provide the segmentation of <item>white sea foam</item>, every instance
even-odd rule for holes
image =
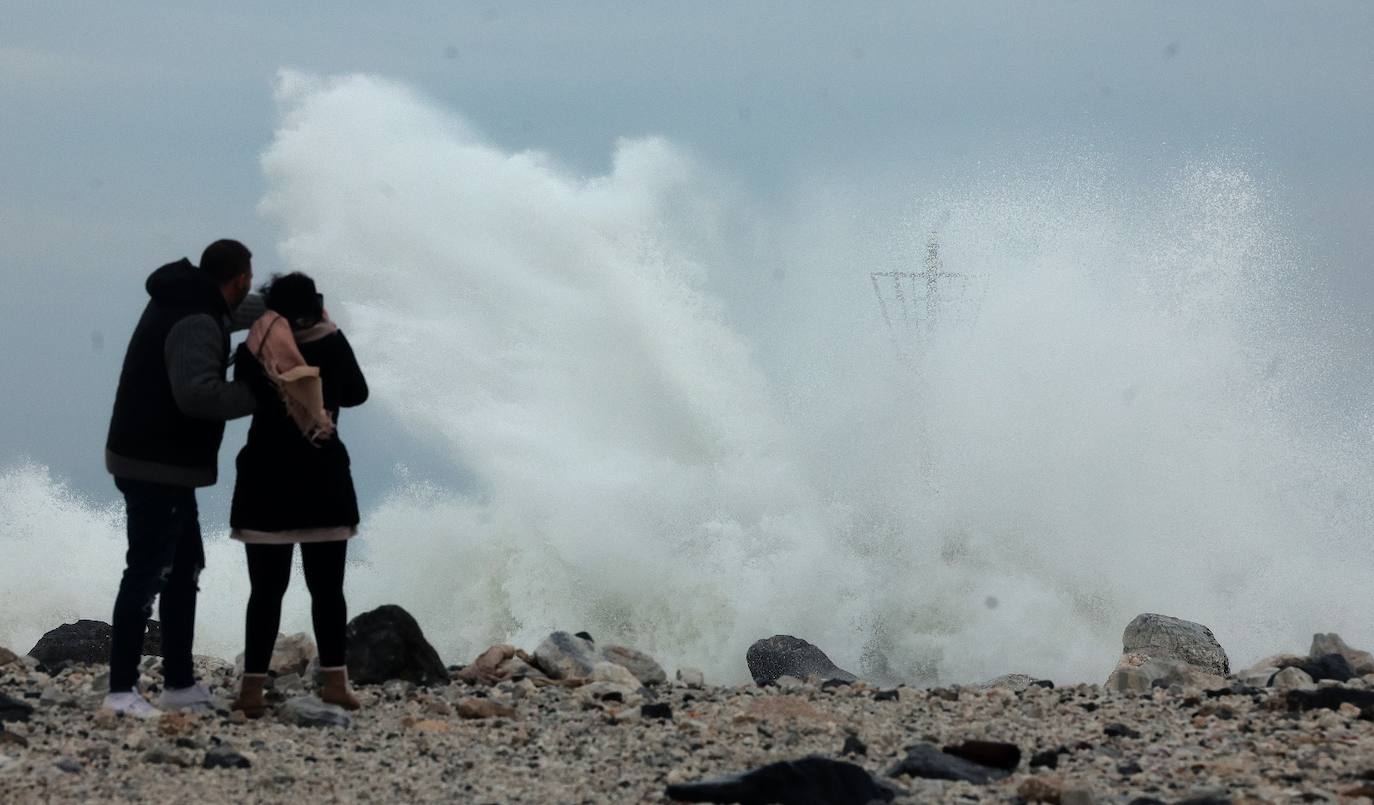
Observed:
[[[1236,164],[1182,165],[1150,187],[1125,182],[1092,162],[965,183],[957,192],[920,192],[908,211],[870,210],[855,224],[839,195],[803,206],[767,261],[786,266],[786,282],[749,300],[768,325],[730,320],[751,305],[712,297],[722,275],[751,269],[732,261],[727,222],[742,214],[696,164],[664,139],[621,140],[606,176],[575,176],[542,153],[508,153],[483,141],[465,122],[402,86],[373,77],[314,78],[284,73],[278,89],[283,121],[263,160],[268,189],[262,211],[280,227],[283,264],[315,275],[365,363],[378,405],[476,479],[473,489],[403,486],[364,518],[365,561],[349,570],[353,611],[391,601],[412,610],[449,662],[466,661],[492,641],[532,646],[551,629],[587,630],[729,681],[746,678],[742,655],[752,639],[786,631],[821,644],[840,665],[917,681],[969,681],[1018,670],[1063,680],[1099,680],[1113,664],[1123,624],[1143,610],[1207,622],[1239,663],[1304,644],[1312,631],[1337,629],[1355,644],[1372,643],[1370,560],[1357,549],[1372,512],[1367,430],[1330,392],[1343,334],[1326,321],[1264,186]],[[968,294],[945,296],[946,328],[909,333],[893,296],[884,322],[868,272],[920,269],[929,231],[936,230],[945,269],[975,276]],[[49,518],[118,545],[118,513],[85,507],[31,468],[6,474],[0,504],[25,545],[41,545]],[[67,616],[108,610],[114,582],[105,550],[72,570],[71,590],[33,586],[29,608],[5,622],[0,643]],[[202,648],[231,655],[237,647],[244,582],[228,554],[203,586],[214,593],[200,614]],[[304,628],[305,602],[294,600],[287,628]]]

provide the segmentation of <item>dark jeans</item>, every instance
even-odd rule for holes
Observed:
[[[192,649],[198,577],[205,564],[195,489],[116,478],[116,485],[126,500],[128,551],[112,617],[112,641],[110,671],[110,692],[133,691],[139,678],[139,665],[147,622],[151,615],[154,599],[159,599],[159,614],[161,621],[164,682],[170,689],[193,685]]]
[[[248,673],[267,673],[280,624],[282,597],[289,586],[294,545],[246,544],[246,551],[251,590],[247,609],[244,670]],[[302,561],[306,583],[312,598],[312,618],[321,667],[330,668],[346,665],[346,602],[343,591],[347,548],[347,540],[301,544]]]

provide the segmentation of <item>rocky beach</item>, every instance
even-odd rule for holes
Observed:
[[[785,634],[758,641],[743,658],[756,682],[735,686],[713,685],[692,668],[667,670],[631,647],[600,645],[590,635],[555,632],[531,651],[496,645],[465,666],[444,666],[404,610],[385,608],[356,618],[350,632],[351,668],[364,709],[351,715],[311,696],[313,646],[304,634],[279,640],[268,716],[252,722],[227,709],[238,679],[233,662],[201,656],[197,669],[222,705],[213,712],[171,713],[143,722],[99,710],[106,683],[104,665],[88,660],[100,650],[101,624],[88,620],[52,631],[26,656],[0,648],[0,801],[9,802],[744,802],[941,802],[1166,803],[1353,802],[1374,800],[1374,659],[1331,635],[1317,635],[1307,654],[1279,654],[1236,672],[1206,626],[1145,614],[1126,627],[1121,658],[1102,684],[1059,685],[1015,674],[979,684],[924,689],[867,682],[833,665],[820,648]],[[143,688],[154,699],[160,679],[157,656],[145,657]]]

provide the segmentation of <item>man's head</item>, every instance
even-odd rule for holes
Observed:
[[[219,288],[231,310],[238,307],[250,292],[252,279],[251,252],[241,243],[235,240],[223,239],[218,240],[206,247],[201,258],[200,267],[215,283]]]

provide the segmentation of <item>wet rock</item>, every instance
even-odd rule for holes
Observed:
[[[1356,676],[1355,672],[1350,663],[1345,657],[1337,653],[1331,653],[1319,657],[1311,658],[1304,662],[1301,667],[1315,682],[1328,679],[1343,682],[1348,681]]]
[[[874,801],[890,802],[897,793],[891,786],[875,779],[863,768],[854,764],[811,755],[796,761],[773,763],[745,773],[699,782],[670,784],[665,792],[669,799],[682,802],[744,803],[748,804],[779,803],[786,805],[866,805]]]
[[[1122,723],[1112,723],[1104,726],[1103,733],[1109,737],[1120,737],[1134,739],[1140,738],[1141,734],[1136,730]]]
[[[1319,633],[1314,635],[1308,656],[1315,659],[1332,654],[1338,654],[1345,658],[1357,676],[1374,673],[1374,655],[1367,651],[1359,650],[1349,647],[1337,633]],[[0,665],[5,664],[0,660]]]
[[[1014,744],[999,742],[976,740],[969,740],[956,745],[946,746],[942,750],[945,754],[964,759],[979,765],[1008,772],[1014,771],[1019,765],[1022,755],[1021,750]]]
[[[448,670],[426,638],[414,618],[398,605],[386,605],[353,618],[347,626],[348,662],[349,679],[356,684],[379,684],[391,679],[402,679],[418,685],[446,684],[449,680]]]
[[[1311,676],[1298,667],[1289,667],[1275,673],[1271,682],[1273,687],[1280,690],[1289,690],[1314,686],[1314,681]]]
[[[673,717],[673,712],[671,706],[665,702],[657,702],[642,705],[639,711],[642,718],[650,719],[671,720]]]
[[[45,669],[54,673],[74,664],[108,664],[110,657],[112,630],[109,624],[99,621],[82,619],[70,624],[64,624],[44,634],[28,653]],[[161,639],[160,626],[156,621],[149,621],[143,647],[143,655],[161,656]]]
[[[457,713],[461,719],[472,720],[494,718],[500,718],[515,719],[517,714],[514,708],[500,703],[489,698],[468,697],[461,700],[457,706]]]
[[[315,642],[304,632],[287,635],[279,634],[274,645],[273,652],[269,665],[269,671],[279,676],[296,675],[302,678],[318,655]],[[235,671],[242,674],[243,668],[244,654],[238,654],[235,663]]]
[[[846,737],[841,749],[841,754],[848,755],[866,755],[868,747],[863,741],[853,734],[848,734]]]
[[[594,644],[591,640],[562,631],[558,631],[551,634],[540,643],[534,654],[535,665],[550,678],[558,680],[591,677],[595,664],[600,660]]]
[[[676,673],[676,680],[683,685],[691,689],[700,689],[704,687],[705,683],[704,673],[700,669],[688,667],[689,668],[679,668]]]
[[[206,769],[246,769],[252,766],[251,760],[228,745],[220,745],[211,748],[206,754],[201,766]]]
[[[1285,698],[1290,711],[1306,711],[1316,709],[1339,710],[1342,704],[1352,704],[1364,713],[1374,714],[1374,691],[1353,689],[1336,686],[1306,690],[1298,689],[1288,691]]]
[[[164,744],[157,744],[144,751],[141,757],[144,763],[171,765],[186,768],[194,765],[191,756],[187,751],[176,749]]]
[[[1200,624],[1168,616],[1148,613],[1136,616],[1123,632],[1123,654],[1141,654],[1149,658],[1179,661],[1198,668],[1210,674],[1224,676],[1230,673],[1229,659],[1209,628]]]
[[[814,677],[824,680],[839,679],[852,682],[857,680],[856,676],[836,666],[821,649],[802,639],[788,635],[776,635],[769,638],[757,641],[747,650],[746,661],[751,675],[757,684],[764,685],[775,682],[781,676],[788,675],[803,679]]]
[[[290,697],[306,693],[304,682],[300,675],[293,672],[275,678],[271,683],[271,688],[283,697]]]
[[[1044,750],[1034,753],[1029,763],[1031,769],[1042,768],[1057,769],[1060,755],[1067,754],[1071,751],[1066,746],[1060,746],[1055,748]]]
[[[348,712],[335,705],[325,703],[313,696],[299,696],[288,700],[278,709],[286,723],[302,727],[347,727],[351,725],[352,717]]]
[[[1053,688],[1053,682],[1036,678],[1029,675],[1017,673],[1000,676],[979,686],[982,690],[1004,689],[1016,692],[1021,692],[1033,686]]]
[[[941,751],[932,744],[921,743],[906,747],[907,756],[887,769],[885,775],[889,777],[910,776],[923,778],[962,781],[980,785],[1004,778],[1010,773],[1005,770],[986,766]]]
[[[641,685],[650,687],[666,683],[667,674],[655,659],[647,654],[629,647],[613,645],[604,647],[600,651],[601,658],[606,661],[620,666],[626,669],[636,677]]]
[[[66,773],[75,774],[80,773],[84,767],[80,762],[72,758],[64,756],[59,758],[54,764],[57,769]]]
[[[14,698],[3,692],[0,692],[0,722],[28,721],[34,710],[32,706],[21,700]]]

